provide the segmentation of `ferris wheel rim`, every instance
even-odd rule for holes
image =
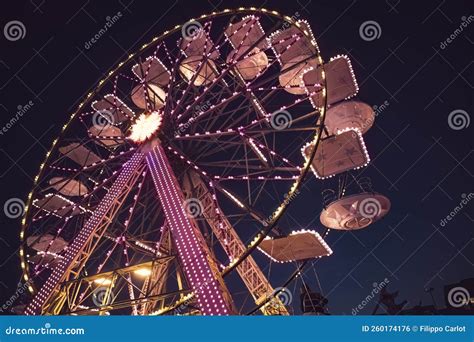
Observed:
[[[21,240],[20,253],[20,258],[23,270],[23,277],[27,282],[31,277],[25,255],[24,242],[26,241],[25,232],[28,226],[26,219],[29,215],[32,204],[33,194],[37,190],[38,182],[44,174],[45,170],[44,167],[50,160],[52,151],[57,148],[57,144],[64,136],[67,129],[72,121],[76,119],[82,109],[102,88],[105,83],[117,74],[122,66],[130,61],[135,56],[144,52],[148,49],[152,47],[154,42],[164,39],[180,30],[184,24],[175,26],[172,30],[166,31],[145,44],[134,53],[129,55],[127,59],[119,63],[112,69],[108,73],[106,77],[100,81],[78,106],[76,111],[72,115],[62,129],[59,135],[54,141],[45,158],[36,177],[25,208],[20,235]],[[275,11],[253,8],[240,8],[233,10],[225,10],[201,16],[196,19],[191,19],[186,22],[209,19],[230,14],[253,13],[258,13],[270,15],[278,18],[295,26],[300,27],[294,19],[290,17],[282,15]],[[238,260],[223,271],[221,275],[225,276],[235,269],[246,257],[252,253],[265,236],[272,231],[283,214],[289,206],[291,202],[283,206],[278,216],[276,216],[260,236],[258,242],[247,248],[245,252],[239,256]],[[324,108],[320,116],[320,120],[321,124],[315,129],[316,133],[314,138],[316,143],[309,160],[297,180],[295,189],[298,189],[301,184],[304,180],[310,168],[311,161],[314,157],[316,149],[321,137],[324,127],[324,121],[327,105],[326,97],[325,95]],[[33,295],[36,291],[33,283],[28,288]],[[300,29],[307,38],[311,38],[309,34],[305,32],[300,28]],[[318,57],[320,57],[319,48],[315,44]],[[327,86],[324,82],[324,90]]]

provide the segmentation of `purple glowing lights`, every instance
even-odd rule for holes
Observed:
[[[87,242],[95,232],[112,206],[131,179],[133,175],[139,167],[143,159],[143,153],[137,151],[126,164],[125,163],[119,175],[107,193],[98,205],[70,246],[63,258],[44,284],[34,298],[25,309],[25,315],[34,315],[41,314],[43,306],[49,299],[64,277],[68,269],[73,261],[82,251]]]
[[[210,259],[202,236],[200,232],[186,214],[183,204],[184,197],[175,178],[163,149],[159,144],[145,156],[161,203],[168,222],[171,229],[172,236],[178,250],[179,256],[187,278],[196,296],[202,314],[207,315],[228,315],[230,312],[230,305],[226,302],[223,288],[214,275],[208,260]]]

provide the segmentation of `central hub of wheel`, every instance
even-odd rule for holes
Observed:
[[[156,110],[151,112],[146,112],[140,115],[131,127],[131,133],[129,138],[136,143],[143,143],[155,136],[158,131],[162,125],[162,114]]]

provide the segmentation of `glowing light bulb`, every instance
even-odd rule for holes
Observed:
[[[142,267],[144,268],[140,268],[134,271],[135,274],[143,277],[147,277],[147,276],[151,275],[151,269],[147,267]]]
[[[155,111],[148,114],[144,113],[140,115],[131,128],[131,133],[129,139],[137,143],[141,143],[151,138],[154,133],[158,130],[162,123],[162,116],[159,112]]]
[[[94,283],[98,285],[105,286],[110,285],[112,283],[111,279],[107,278],[98,278],[94,280]]]

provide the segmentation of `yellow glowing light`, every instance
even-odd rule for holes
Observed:
[[[134,271],[135,274],[139,276],[147,277],[147,276],[151,275],[151,269],[149,268],[143,267],[145,268],[140,268]]]
[[[94,280],[94,283],[98,285],[104,285],[106,286],[111,284],[112,283],[111,279],[107,278],[98,278]]]
[[[137,143],[143,142],[150,138],[158,129],[161,125],[162,119],[161,115],[155,111],[149,114],[141,114],[132,126],[131,129],[131,135],[128,137],[132,140]]]

